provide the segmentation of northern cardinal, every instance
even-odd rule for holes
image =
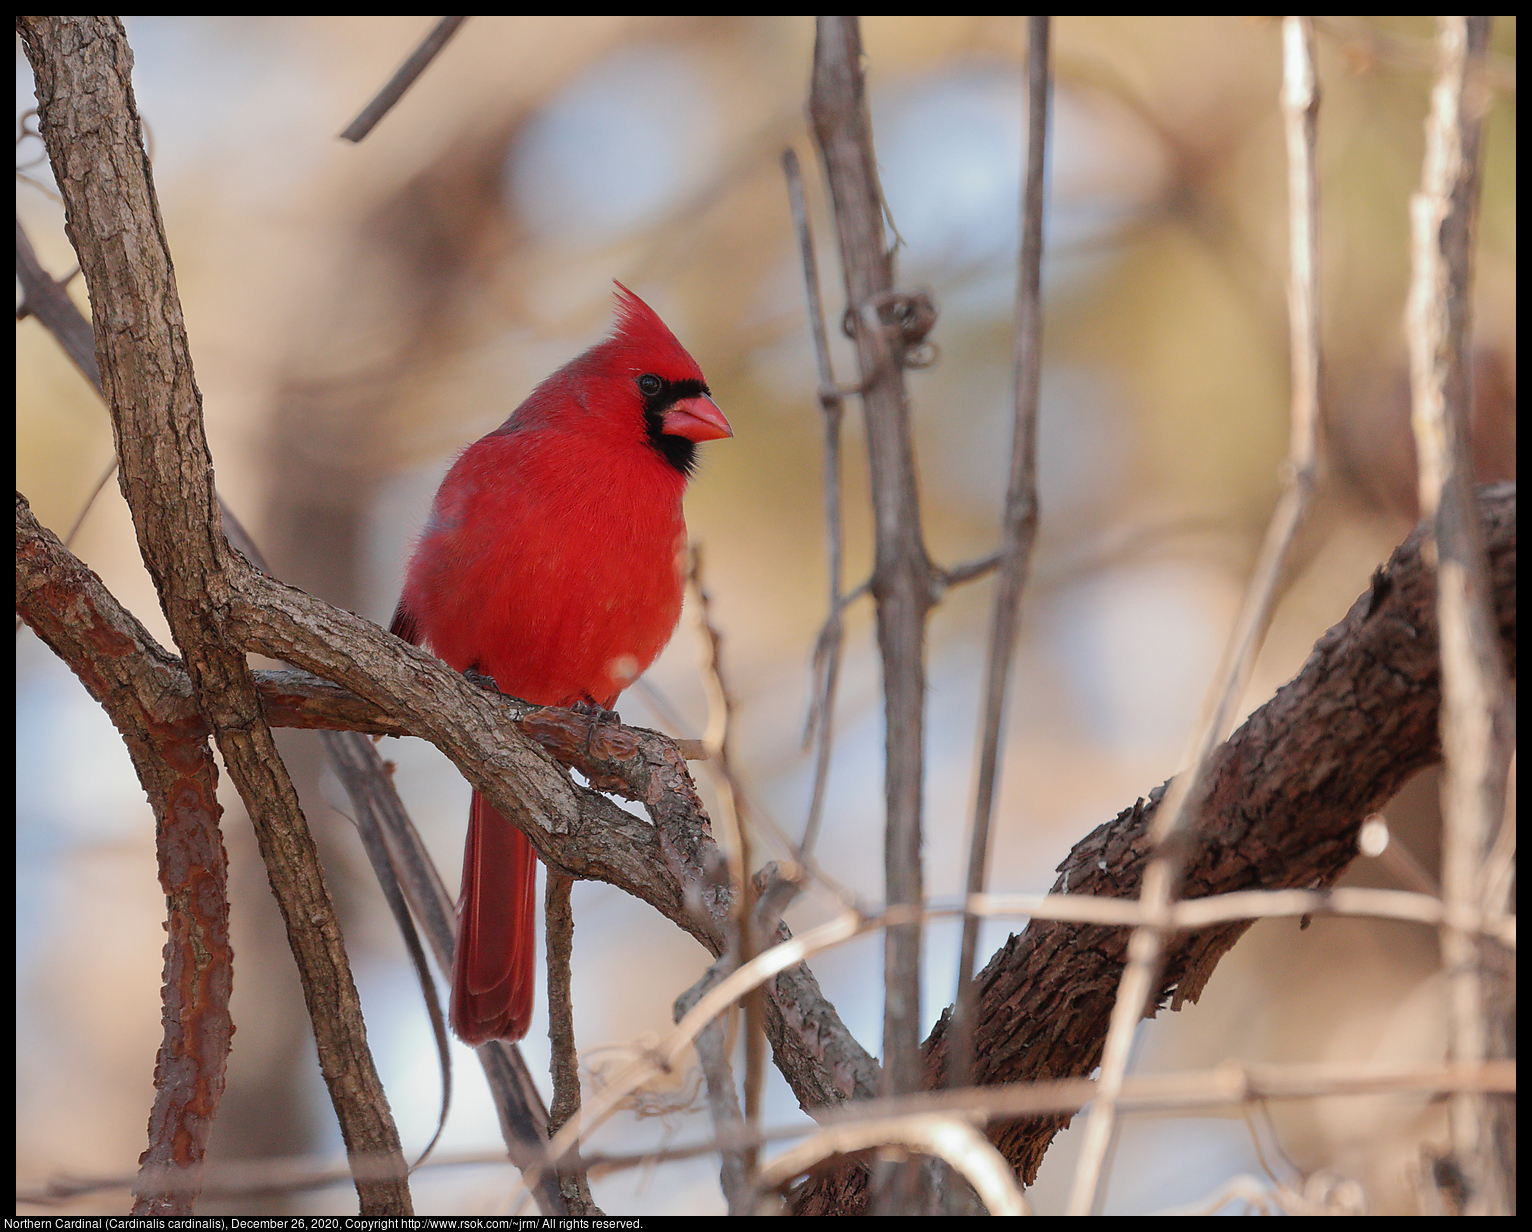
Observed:
[[[651,308],[619,283],[615,332],[543,381],[500,427],[465,450],[444,479],[410,564],[391,630],[412,643],[424,643],[450,667],[491,677],[502,692],[536,704],[612,708],[620,692],[653,662],[672,635],[681,613],[688,548],[681,501],[699,442],[733,435],[696,363]],[[535,856],[528,839],[474,792],[466,838],[450,1015],[453,1031],[467,1043],[522,1039],[529,1026],[534,988]]]

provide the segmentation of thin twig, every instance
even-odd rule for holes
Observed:
[[[1495,844],[1485,862],[1483,904],[1487,911],[1498,913],[1510,912],[1515,886],[1516,848],[1516,754],[1513,746],[1508,767],[1505,806]]]
[[[725,1029],[726,1014],[708,1024],[697,1036],[695,1045],[707,1087],[709,1106],[716,1139],[723,1143],[733,1140],[740,1143],[759,1135],[759,1125],[748,1126],[741,1112],[735,1083],[728,1057],[731,1032]],[[720,1148],[721,1161],[720,1180],[730,1215],[742,1215],[750,1213],[756,1151],[755,1147],[724,1145]],[[705,994],[735,967],[734,955],[726,954],[715,961],[702,978],[674,1002],[673,1021],[680,1022]]]
[[[981,579],[1000,567],[1005,558],[1005,554],[1002,549],[970,562],[965,562],[949,569],[938,570],[937,582],[941,594],[955,586]]]
[[[1284,72],[1282,99],[1289,163],[1291,365],[1293,374],[1286,483],[1268,528],[1224,662],[1214,679],[1214,701],[1200,726],[1190,766],[1174,781],[1154,819],[1151,838],[1155,854],[1144,873],[1141,898],[1151,919],[1164,916],[1176,894],[1187,846],[1170,841],[1200,809],[1204,767],[1223,735],[1252,668],[1274,606],[1287,554],[1310,506],[1319,478],[1318,220],[1316,159],[1318,90],[1314,67],[1312,22],[1308,18],[1289,16],[1283,22]],[[1096,1213],[1116,1124],[1116,1101],[1128,1065],[1133,1034],[1156,986],[1163,959],[1165,937],[1162,926],[1150,924],[1133,931],[1102,1057],[1100,1091],[1086,1125],[1068,1209],[1075,1216]]]
[[[99,393],[101,389],[101,380],[95,352],[95,341],[91,325],[67,294],[65,281],[54,280],[42,266],[19,218],[16,222],[16,272],[22,291],[22,301],[17,310],[17,320],[33,315],[54,336],[76,367]]]
[[[861,897],[823,867],[774,818],[770,812],[748,794],[736,777],[731,782],[731,788],[741,813],[748,816],[756,832],[775,841],[801,869],[803,880],[828,893],[842,906],[852,906],[861,901]],[[687,730],[687,725],[669,699],[644,676],[632,687],[643,694],[662,722],[668,725],[672,733]],[[672,741],[687,761],[704,763],[711,759],[705,740],[672,737]]]
[[[390,109],[395,105],[467,18],[463,16],[444,16],[378,94],[339,136],[355,143],[363,140]]]
[[[829,581],[828,616],[815,648],[811,707],[804,738],[816,740],[815,768],[809,812],[800,846],[805,853],[811,853],[816,842],[823,811],[833,739],[833,719],[843,637],[841,616],[844,604],[841,592],[843,550],[840,443],[845,400],[835,381],[824,320],[815,253],[797,152],[789,148],[781,157],[803,266],[808,313],[818,373],[818,396],[825,424],[824,496]]]
[[[1412,275],[1408,319],[1413,425],[1419,463],[1419,503],[1435,550],[1442,675],[1441,731],[1446,766],[1443,781],[1443,890],[1449,904],[1470,905],[1483,900],[1485,868],[1505,806],[1508,764],[1515,737],[1514,714],[1485,599],[1486,568],[1475,515],[1468,441],[1471,389],[1468,377],[1475,226],[1482,170],[1479,138],[1491,95],[1483,74],[1491,17],[1439,17],[1440,67],[1427,124],[1422,189],[1412,200]],[[1472,1064],[1511,1048],[1514,994],[1509,979],[1478,939],[1451,925],[1442,930],[1442,954],[1448,980],[1449,1056]],[[1514,1207],[1514,1171],[1506,1166],[1512,1109],[1470,1094],[1458,1094],[1449,1105],[1453,1165],[1462,1185],[1464,1215],[1510,1214]]]
[[[389,809],[375,785],[389,781],[371,740],[357,733],[324,731],[320,737],[330,766],[344,787],[354,810],[352,821],[408,953],[419,984],[436,1044],[442,1084],[442,1099],[435,1134],[411,1167],[411,1172],[429,1158],[440,1138],[451,1106],[452,1074],[446,1020],[412,914],[410,905],[420,897],[406,891],[399,869],[410,867],[396,852],[397,844],[389,842],[389,825],[378,816]],[[427,865],[431,876],[435,874],[434,866]],[[402,824],[410,825],[406,815]]]
[[[87,515],[111,478],[116,474],[118,464],[114,453],[112,461],[104,471],[84,503],[80,511],[63,540],[66,547],[72,547],[75,539]]]
[[[1014,373],[1014,415],[1011,465],[1002,526],[1002,546],[988,651],[980,749],[966,886],[969,895],[981,894],[985,884],[994,804],[1001,766],[1000,745],[1022,596],[1030,570],[1039,517],[1036,472],[1037,430],[1041,356],[1041,271],[1049,90],[1049,17],[1029,17],[1026,171],[1022,189]],[[972,1069],[974,995],[972,982],[980,919],[968,914],[962,928],[955,1000],[953,1058],[949,1073],[953,1085],[967,1085]]]
[[[762,1191],[776,1190],[835,1156],[856,1154],[893,1146],[944,1160],[973,1186],[991,1215],[1024,1215],[1030,1213],[1014,1175],[1006,1161],[977,1128],[965,1119],[928,1113],[919,1113],[902,1117],[885,1115],[870,1122],[827,1127],[814,1134],[806,1143],[775,1156],[759,1177]]]
[[[1272,1101],[1449,1093],[1464,1090],[1513,1094],[1518,1084],[1515,1063],[1502,1060],[1472,1067],[1449,1064],[1359,1069],[1352,1063],[1310,1063],[1250,1066],[1226,1064],[1212,1069],[1129,1077],[1120,1102],[1125,1111],[1163,1113],[1259,1106]],[[929,1093],[893,1100],[856,1101],[825,1118],[828,1124],[858,1126],[889,1118],[921,1116],[956,1116],[977,1122],[993,1123],[1079,1108],[1093,1096],[1094,1081],[1079,1078]],[[205,1194],[220,1197],[268,1196],[324,1188],[347,1182],[347,1170],[305,1157],[244,1160],[208,1165],[199,1172]],[[666,1160],[683,1160],[741,1148],[749,1136],[740,1132],[635,1152],[591,1153],[587,1158],[593,1172],[604,1174]],[[132,1176],[56,1176],[39,1189],[17,1191],[17,1203],[52,1206],[88,1195],[131,1188]],[[504,1166],[503,1156],[483,1152],[436,1157],[425,1169]],[[818,1127],[799,1123],[767,1130],[754,1141],[759,1145],[798,1139],[818,1132]]]
[[[574,924],[570,900],[574,878],[549,867],[546,876],[545,901],[550,1060],[553,1095],[549,1109],[548,1136],[554,1135],[579,1111],[581,1100],[578,1056],[575,1045],[571,988],[571,958]],[[573,1165],[559,1170],[557,1181],[570,1217],[601,1215],[590,1194],[587,1171],[577,1157]]]
[[[732,915],[739,964],[749,964],[761,947],[753,926],[756,892],[751,872],[754,863],[752,838],[729,754],[729,732],[732,704],[724,679],[721,658],[722,639],[710,617],[710,599],[702,583],[702,551],[694,545],[688,579],[688,595],[697,624],[703,683],[708,696],[709,719],[703,742],[708,752],[707,766],[719,779],[720,820],[733,841],[727,847],[734,890],[735,909]],[[745,1119],[752,1130],[759,1130],[766,1061],[764,999],[756,989],[746,999]],[[753,1149],[746,1153],[745,1170],[753,1175],[756,1164]]]

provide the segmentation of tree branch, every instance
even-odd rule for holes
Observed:
[[[1002,524],[1002,541],[985,674],[985,698],[966,887],[970,895],[984,892],[992,814],[1001,765],[999,748],[1022,598],[1038,528],[1037,453],[1042,326],[1041,273],[1045,195],[1045,155],[1051,79],[1049,61],[1050,18],[1046,16],[1029,17],[1027,133],[1021,212],[1013,382],[1013,434],[1011,464]],[[954,1085],[965,1085],[972,1066],[972,976],[978,936],[979,917],[966,914],[961,934],[955,1014],[956,1063],[953,1067]]]
[[[1443,663],[1442,739],[1447,754],[1442,788],[1444,896],[1450,904],[1475,905],[1485,897],[1484,870],[1504,816],[1509,762],[1515,742],[1515,717],[1485,595],[1485,565],[1473,508],[1469,376],[1474,241],[1481,177],[1481,131],[1490,96],[1483,72],[1492,17],[1439,17],[1440,66],[1427,125],[1422,189],[1412,198],[1412,278],[1408,314],[1413,427],[1418,459],[1420,506],[1434,557]],[[1492,949],[1457,927],[1443,928],[1442,954],[1449,984],[1448,1053],[1452,1060],[1470,1064],[1514,1053],[1514,980]],[[1464,1092],[1451,1101],[1452,1167],[1465,1215],[1502,1215],[1514,1212],[1514,1108],[1506,1102]]]
[[[335,914],[302,810],[264,719],[243,653],[229,639],[221,616],[231,594],[225,572],[234,558],[224,537],[178,293],[131,85],[132,54],[119,21],[102,18],[21,17],[17,24],[36,79],[40,128],[65,204],[66,226],[94,305],[96,356],[112,417],[123,488],[144,558],[177,644],[183,652],[197,702],[212,726],[225,763],[252,819],[300,970],[324,1076],[353,1162],[362,1213],[401,1216],[412,1211],[399,1137],[366,1042],[365,1026]]]
[[[1207,790],[1187,837],[1182,900],[1245,889],[1329,886],[1355,858],[1360,825],[1419,771],[1442,760],[1438,728],[1440,685],[1432,569],[1422,556],[1423,532],[1418,528],[1392,555],[1344,618],[1319,639],[1301,671],[1216,750],[1206,769]],[[1086,1076],[1098,1065],[1127,948],[1127,928],[1035,920],[998,950],[979,977],[975,1083],[987,1085]],[[1080,841],[1062,864],[1052,892],[1136,899],[1151,852],[1150,827],[1169,786],[1167,782]],[[1478,500],[1498,642],[1513,679],[1516,659],[1516,485],[1502,484],[1480,490]],[[1148,1014],[1167,1003],[1174,1010],[1198,999],[1217,963],[1250,926],[1246,921],[1183,934],[1170,941]],[[794,1209],[801,1214],[854,1214],[866,1209],[868,1179],[865,1167],[849,1162],[807,1181],[796,1197]],[[1070,1115],[1027,1118],[991,1128],[991,1137],[1025,1182],[1030,1184],[1051,1141]],[[925,1043],[927,1089],[943,1085],[951,1040],[949,1011]]]
[[[339,136],[343,139],[356,143],[364,139],[384,116],[390,111],[466,20],[466,16],[444,16],[439,21],[374,98]]]
[[[17,494],[16,608],[41,639],[74,670],[117,727],[156,817],[158,871],[168,906],[162,987],[164,1034],[156,1063],[155,1100],[149,1120],[149,1146],[141,1158],[133,1213],[144,1215],[190,1215],[199,1194],[207,1143],[224,1089],[233,1027],[227,1002],[233,982],[227,895],[227,860],[218,826],[217,769],[207,742],[208,730],[193,706],[190,682],[178,660],[158,646],[144,627],[112,600],[101,581],[37,523],[23,495]],[[169,722],[164,715],[166,700],[179,704]]]
[[[563,819],[548,828],[527,830],[545,863],[566,875],[604,880],[650,903],[697,938],[715,957],[726,946],[729,893],[725,866],[685,764],[685,749],[659,732],[592,723],[575,711],[535,707],[476,688],[432,656],[388,635],[371,623],[251,570],[247,580],[259,593],[280,596],[272,613],[241,602],[233,628],[254,650],[331,673],[341,685],[297,669],[253,673],[271,724],[433,738],[467,775],[509,773],[543,816]],[[879,1067],[847,1030],[806,967],[780,973],[768,988],[766,1025],[777,1065],[809,1111],[874,1094]],[[130,671],[156,724],[180,724],[187,733],[202,739],[211,729],[196,708],[184,666],[143,634],[113,646],[116,670]],[[17,514],[18,582],[52,558],[79,563],[46,531]],[[441,964],[451,965],[440,922],[451,918],[445,890],[411,889],[413,877],[403,882]],[[100,583],[91,595],[51,593],[47,603],[65,621],[93,620],[96,604],[114,618],[136,625]],[[599,791],[613,791],[644,805],[656,823],[650,826],[608,801]],[[82,677],[98,670],[88,647],[68,662]],[[598,791],[577,788],[553,757],[579,770]],[[483,779],[491,797],[505,789],[492,778]],[[46,555],[33,551],[36,543],[52,544]]]
[[[922,537],[910,422],[903,375],[905,349],[921,341],[903,333],[904,317],[914,306],[893,295],[893,257],[884,245],[883,208],[864,93],[859,28],[855,17],[819,17],[809,109],[832,193],[851,325],[860,365],[875,520],[875,563],[872,589],[877,602],[886,714],[886,802],[885,861],[886,897],[890,906],[921,903],[923,892],[920,857],[925,673],[924,656],[925,619],[931,602],[933,572]],[[918,1046],[921,927],[918,921],[889,928],[885,943],[886,989],[884,1044],[886,1094],[914,1091],[921,1078]]]

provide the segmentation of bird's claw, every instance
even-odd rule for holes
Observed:
[[[621,725],[620,715],[616,711],[605,709],[589,699],[583,699],[573,704],[570,708],[573,712],[587,718],[594,724]]]
[[[468,682],[482,689],[497,694],[501,692],[494,678],[479,671],[476,667],[470,666],[461,673]]]

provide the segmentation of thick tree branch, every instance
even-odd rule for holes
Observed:
[[[350,1157],[358,1164],[356,1181],[363,1214],[402,1215],[412,1211],[399,1139],[366,1042],[365,1027],[335,913],[295,791],[266,725],[243,653],[227,636],[222,616],[231,596],[224,570],[234,558],[224,537],[179,298],[131,84],[132,55],[119,21],[104,18],[23,17],[17,25],[35,74],[41,131],[64,200],[67,230],[92,299],[97,361],[112,417],[122,485],[144,558],[177,644],[182,649],[199,706],[214,729],[223,759],[251,816],[301,974],[320,1059]]]
[[[158,872],[168,905],[162,988],[164,1033],[156,1064],[156,1097],[149,1121],[149,1145],[142,1158],[133,1213],[144,1215],[190,1215],[201,1188],[200,1169],[225,1084],[232,1029],[228,1003],[233,975],[226,892],[227,862],[218,825],[217,770],[207,739],[209,731],[193,704],[190,681],[179,661],[158,646],[139,622],[115,604],[98,578],[37,523],[25,499],[17,493],[16,607],[40,638],[74,670],[117,727],[156,817]]]
[[[1432,569],[1422,557],[1422,531],[1418,529],[1393,554],[1343,620],[1321,637],[1301,671],[1216,750],[1206,770],[1208,788],[1187,839],[1183,900],[1238,890],[1330,886],[1356,855],[1358,831],[1416,772],[1441,760],[1438,724],[1440,685]],[[1086,1076],[1099,1061],[1124,960],[1128,929],[1036,920],[997,951],[981,975],[974,1082],[984,1085]],[[1135,899],[1151,852],[1148,831],[1168,785],[1161,786],[1078,843],[1064,862],[1052,892]],[[1481,490],[1478,499],[1498,640],[1513,680],[1516,666],[1516,485],[1503,484]],[[1169,943],[1153,1004],[1178,1009],[1199,997],[1217,963],[1249,926],[1240,922],[1180,936]],[[794,1205],[801,1214],[857,1213],[866,1207],[867,1172],[848,1163],[805,1184]],[[991,1137],[1028,1184],[1069,1115],[1025,1119],[991,1129]],[[927,1089],[942,1086],[948,1058],[950,1013],[926,1040]]]

